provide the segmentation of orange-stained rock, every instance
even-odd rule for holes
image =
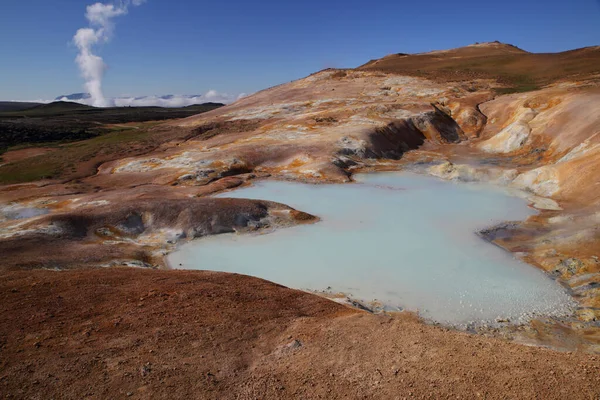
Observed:
[[[409,168],[445,179],[489,182],[515,189],[543,213],[519,223],[490,240],[553,275],[577,292],[582,308],[570,329],[580,332],[599,329],[593,325],[600,296],[592,283],[600,280],[597,258],[600,254],[600,78],[587,63],[577,77],[559,69],[545,73],[532,61],[551,59],[546,55],[533,55],[511,46],[489,43],[459,49],[415,55],[392,55],[354,70],[327,70],[250,95],[228,106],[182,120],[170,121],[156,127],[167,138],[149,154],[117,159],[98,166],[96,174],[73,182],[48,181],[0,187],[0,250],[3,256],[2,268],[66,268],[118,264],[149,266],[162,264],[162,258],[177,240],[208,234],[314,221],[314,217],[282,205],[257,201],[235,204],[207,196],[264,179],[284,179],[317,183],[348,183],[357,171]],[[497,95],[511,83],[496,79],[487,69],[476,72],[460,70],[453,76],[439,67],[480,56],[513,57],[517,66],[532,68],[537,87],[521,93]],[[51,213],[24,220],[6,219],[5,207],[43,208]],[[563,56],[576,63],[597,56],[597,49],[582,49]]]

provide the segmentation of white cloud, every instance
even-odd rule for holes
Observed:
[[[128,10],[126,6],[118,7],[112,4],[96,3],[87,7],[85,16],[92,26],[97,26],[104,30],[103,35],[106,40],[110,39],[114,25],[112,19],[118,16],[127,14]]]
[[[205,97],[210,99],[215,98],[219,96],[219,93],[216,91],[211,89],[204,95]]]
[[[234,94],[222,93],[215,90],[210,90],[202,95],[179,95],[157,96],[144,96],[142,97],[126,96],[112,98],[107,100],[111,105],[119,107],[139,107],[154,106],[170,108],[176,108],[209,102],[215,102],[229,104],[246,96],[246,93],[238,94]],[[83,104],[92,105],[96,105],[93,98],[77,100],[71,100],[66,97],[62,97],[57,101],[71,101]],[[39,101],[46,103],[49,101]]]

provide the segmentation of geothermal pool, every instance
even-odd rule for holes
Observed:
[[[357,183],[344,185],[314,185],[275,181],[267,181],[219,196],[228,197],[262,199],[279,202],[320,217],[319,223],[277,230],[267,234],[230,234],[210,237],[185,244],[168,257],[169,264],[180,268],[222,271],[256,276],[293,288],[346,294],[353,299],[368,303],[375,302],[390,310],[405,309],[418,312],[424,318],[451,325],[493,323],[500,319],[522,324],[537,315],[556,316],[568,314],[573,303],[560,285],[535,268],[517,260],[509,253],[481,239],[475,232],[503,221],[524,219],[534,213],[523,199],[511,196],[501,189],[479,184],[458,184],[420,175],[405,173],[375,173],[355,176]]]

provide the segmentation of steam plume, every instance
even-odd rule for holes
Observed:
[[[76,61],[81,72],[82,76],[85,80],[85,90],[90,93],[93,105],[99,107],[107,107],[113,104],[105,98],[102,89],[102,79],[107,67],[102,58],[93,53],[94,46],[108,42],[111,38],[114,31],[114,18],[127,14],[130,6],[139,6],[147,0],[123,0],[116,4],[111,4],[95,3],[87,7],[85,16],[89,23],[89,27],[79,29],[75,35],[73,40],[79,51]]]

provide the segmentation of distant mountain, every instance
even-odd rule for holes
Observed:
[[[158,96],[124,96],[106,99],[113,105],[117,107],[152,107],[179,108],[199,104],[203,104],[211,102],[218,104],[228,104],[240,98],[238,95],[231,95],[224,93],[220,93],[211,90],[205,94],[183,95],[178,95],[170,94]],[[54,101],[63,101],[74,102],[83,104],[92,105],[91,96],[87,93],[75,93],[71,94],[58,96]]]
[[[75,94],[63,95],[59,96],[55,98],[55,101],[71,101],[86,100],[91,98],[91,95],[88,93],[73,93]]]
[[[193,104],[185,107],[183,108],[200,107],[210,107],[217,108],[225,106],[227,104],[215,102],[207,102],[205,103],[201,103]]]
[[[132,97],[126,96],[116,97],[115,100],[125,100],[129,99],[138,100],[151,99],[172,100],[178,98],[189,99],[200,98],[204,96],[200,94],[188,95],[182,95],[166,94],[168,95],[154,96],[142,96]],[[63,95],[56,97],[53,101],[74,101],[91,99],[91,95],[88,93],[72,93],[74,94]]]
[[[78,110],[88,110],[96,108],[91,106],[69,101],[58,101],[50,103],[46,104],[42,104],[28,110],[27,111],[38,113],[51,113],[64,112]]]
[[[133,106],[129,105],[118,106],[110,108],[99,108],[73,101],[57,101],[49,103],[15,102],[0,102],[0,113],[4,113],[3,117],[8,118],[17,115],[21,116],[36,117],[60,116],[68,114],[77,113],[78,118],[82,118],[80,113],[87,111],[96,111],[95,115],[119,115],[120,120],[122,115],[126,115],[134,110],[139,113],[142,112],[152,113],[157,120],[176,118],[183,118],[192,115],[190,112],[204,112],[224,106],[224,103],[212,102],[200,102],[180,107],[165,107],[150,105]],[[138,115],[136,118],[142,121],[148,120]]]

